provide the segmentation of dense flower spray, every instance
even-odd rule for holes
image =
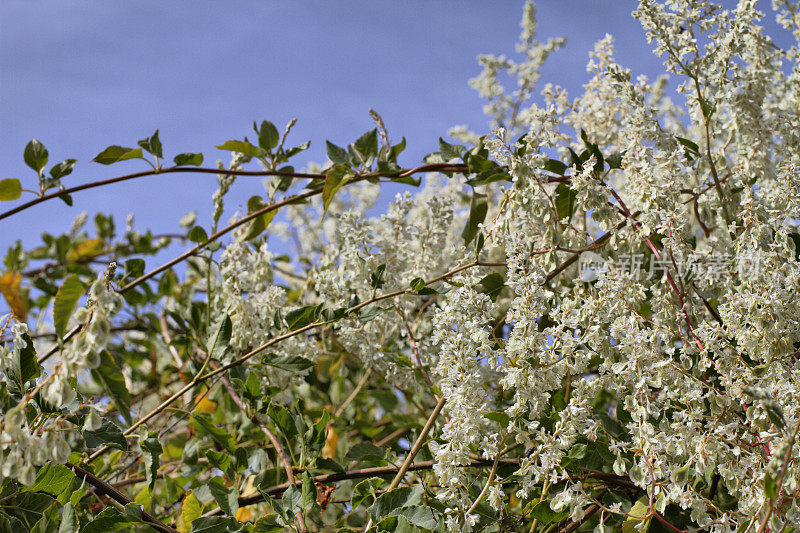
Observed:
[[[482,137],[457,126],[450,135],[469,147],[441,142],[420,168],[431,172],[418,194],[398,193],[383,214],[373,215],[382,184],[421,185],[396,160],[406,141],[392,145],[380,115],[372,114],[378,126],[345,149],[328,142],[329,163],[300,174],[284,163],[304,146],[288,149],[272,123],[254,125],[259,144],[232,140],[219,147],[235,153],[227,169],[219,162],[219,189],[214,195],[212,236],[191,220],[185,278],[165,268],[157,283],[140,286],[147,276],[135,259],[91,282],[84,308],[40,279],[43,303],[31,308],[43,330],[51,322],[44,308],[53,297],[57,343],[36,340],[37,350],[59,355],[35,367],[34,340],[21,316],[8,320],[8,344],[0,350],[0,404],[1,510],[5,495],[55,474],[44,469],[84,460],[95,473],[140,488],[134,501],[176,522],[182,532],[211,526],[297,529],[367,527],[369,531],[524,531],[551,530],[786,531],[800,523],[798,458],[800,454],[800,261],[800,43],[781,51],[763,31],[755,0],[741,0],[733,10],[702,0],[641,1],[634,13],[670,76],[648,81],[615,62],[613,37],[601,38],[589,55],[587,84],[577,97],[553,83],[538,89],[541,65],[565,40],[537,41],[534,5],[525,4],[518,59],[481,55],[482,73],[470,83],[486,99],[492,132]],[[253,196],[224,231],[218,227],[237,174],[252,160],[260,161],[268,175],[265,198]],[[131,218],[117,253],[155,254],[162,246],[134,231]],[[800,42],[800,4],[773,1],[777,21]],[[133,456],[121,467],[103,458],[112,446]],[[70,239],[91,243],[82,232],[85,215],[70,230]],[[161,158],[158,134],[139,145]],[[6,263],[25,265],[30,259],[18,248]],[[66,496],[60,517],[72,521],[73,505]],[[113,231],[101,218],[97,232],[110,242]],[[39,258],[65,256],[54,242]],[[128,157],[116,145],[97,157]],[[518,84],[512,92],[502,85],[508,75]],[[131,521],[145,516],[122,505]],[[121,309],[130,308],[134,321],[123,322]],[[80,269],[92,259],[74,252]]]

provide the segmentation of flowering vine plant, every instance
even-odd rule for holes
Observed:
[[[154,175],[189,172],[218,175],[210,228],[186,215],[180,235],[152,235],[98,214],[91,230],[83,213],[63,235],[43,235],[40,247],[9,247],[0,284],[9,311],[0,322],[0,531],[371,531],[673,531],[796,531],[799,526],[800,373],[800,3],[776,0],[771,8],[797,43],[780,50],[762,30],[755,0],[741,0],[733,11],[704,0],[641,1],[634,13],[677,85],[678,105],[668,96],[666,76],[650,82],[615,63],[612,37],[601,39],[590,54],[584,93],[574,97],[558,86],[545,85],[539,105],[533,102],[541,65],[564,41],[537,42],[533,5],[526,4],[517,59],[481,55],[483,73],[471,82],[485,99],[492,132],[481,137],[457,126],[424,161],[410,168],[399,163],[406,142],[393,143],[379,114],[370,112],[377,126],[344,148],[327,141],[328,163],[296,172],[290,161],[309,144],[288,147],[292,120],[282,133],[268,120],[254,126],[255,140],[230,140],[217,147],[233,154],[229,166],[203,167],[202,153],[179,153],[168,166],[158,131],[133,148],[111,145],[92,160],[103,165],[141,158],[151,169],[67,188],[75,160],[69,158],[46,171],[50,154],[39,140],[28,143],[23,156],[38,178],[36,192],[12,178],[0,180],[0,201],[34,197],[1,213],[0,220],[89,188]],[[240,180],[264,176],[265,193],[252,197],[227,226],[220,219]],[[372,216],[382,188],[388,182],[420,191],[399,193],[382,215]],[[511,92],[499,81],[510,76],[519,83]],[[160,264],[178,243],[185,251]]]

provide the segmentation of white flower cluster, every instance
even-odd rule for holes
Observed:
[[[797,47],[780,52],[762,32],[754,2],[742,1],[732,12],[706,1],[672,0],[664,4],[643,0],[635,12],[669,69],[686,80],[679,89],[690,100],[687,114],[666,98],[663,78],[651,84],[614,64],[611,37],[599,41],[588,65],[593,76],[583,95],[572,101],[561,87],[545,87],[548,112],[532,106],[521,122],[530,127],[524,154],[500,131],[487,143],[496,159],[510,169],[515,183],[505,196],[505,207],[492,218],[491,254],[504,251],[509,296],[485,308],[466,287],[448,294],[436,319],[437,374],[452,417],[445,425],[441,443],[434,446],[443,499],[451,504],[450,530],[469,530],[474,519],[457,513],[471,505],[459,470],[471,453],[484,454],[488,442],[504,430],[528,451],[517,474],[523,479],[517,495],[523,498],[544,487],[559,486],[550,504],[555,511],[568,506],[578,520],[590,497],[586,486],[568,480],[563,461],[579,438],[602,439],[617,457],[613,469],[649,493],[653,512],[663,514],[670,503],[687,510],[695,523],[712,531],[727,531],[760,522],[769,510],[763,480],[782,471],[781,499],[770,520],[779,527],[796,516],[797,459],[800,444],[790,437],[799,417],[798,361],[800,316],[794,304],[800,291],[800,264],[797,259],[799,86],[796,73],[780,69],[783,60],[797,61]],[[585,130],[604,156],[622,153],[620,168],[597,170],[595,152],[571,168],[569,186],[575,207],[565,211],[566,193],[546,184],[542,155],[555,147],[564,159],[589,148],[581,137],[558,131],[564,124]],[[498,125],[509,121],[510,102],[497,77],[510,63],[506,58],[482,58],[485,71],[475,84],[491,102],[489,110]],[[713,254],[734,258],[721,277],[690,277],[677,266]],[[582,248],[611,261],[595,280],[581,279],[579,268],[559,266]],[[619,265],[635,254],[654,257],[666,275],[634,277]],[[503,408],[513,422],[501,428],[476,414],[496,409],[499,387],[513,394]],[[592,406],[604,393],[615,399],[608,408],[622,414],[614,431]],[[489,348],[487,330],[501,315],[510,330],[503,342]],[[796,3],[775,2],[785,26],[798,32]],[[716,508],[717,484],[739,501],[733,512]],[[760,268],[739,268],[742,261],[756,261]],[[555,411],[556,423],[543,423]]]
[[[81,374],[100,365],[100,355],[112,339],[111,320],[122,307],[122,297],[109,286],[109,280],[115,268],[113,264],[104,276],[93,283],[88,292],[87,305],[76,310],[74,320],[83,326],[73,339],[61,348],[61,358],[50,370],[35,380],[32,391],[38,391],[40,400],[48,404],[51,411],[62,413],[54,417],[42,417],[30,422],[26,416],[25,410],[32,396],[27,392],[18,403],[5,412],[0,420],[0,456],[4,456],[0,470],[0,476],[14,478],[27,485],[33,482],[36,472],[36,466],[52,461],[59,463],[66,461],[72,448],[68,431],[75,426],[66,419],[82,407],[90,409],[84,428],[91,429],[100,422],[96,411],[99,407],[87,402],[79,403],[71,380],[84,379]],[[27,344],[23,335],[28,332],[25,323],[16,322],[12,325],[13,349],[0,348],[0,372],[8,376],[16,362],[20,360],[20,351],[26,348]]]

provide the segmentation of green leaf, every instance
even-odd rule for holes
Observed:
[[[346,150],[334,144],[329,141],[326,141],[326,149],[328,158],[336,165],[342,165],[346,166],[349,165],[349,160],[348,155]]]
[[[417,277],[419,278],[415,278],[409,283],[410,288],[414,291],[418,291],[425,287],[426,285],[424,279]]]
[[[81,533],[103,533],[115,531],[130,531],[134,525],[142,522],[134,517],[117,514],[117,511],[109,509],[99,515],[93,520],[81,528]]]
[[[387,160],[392,162],[396,162],[398,156],[405,150],[406,146],[406,140],[404,136],[399,143],[391,147],[387,156]]]
[[[280,533],[284,531],[284,526],[279,523],[277,514],[270,514],[263,516],[256,521],[254,525],[253,533]]]
[[[355,175],[350,168],[343,165],[336,165],[330,168],[326,174],[326,176],[322,196],[324,209],[324,213],[326,213],[335,193]]]
[[[144,259],[140,258],[133,258],[126,261],[124,265],[125,273],[125,278],[131,279],[135,279],[143,275],[145,268],[146,264]]]
[[[375,500],[374,492],[386,483],[380,478],[376,477],[372,477],[358,483],[353,489],[351,501],[351,507],[354,509],[363,503],[368,506],[372,504]]]
[[[646,496],[639,499],[631,508],[628,513],[628,518],[622,523],[622,533],[646,533],[649,527],[650,518],[645,518],[649,513],[649,502]],[[645,524],[642,528],[637,527],[645,520]]]
[[[62,509],[60,525],[59,526],[58,533],[78,533],[79,529],[79,523],[78,518],[71,503],[67,502]]]
[[[415,506],[420,504],[424,490],[421,485],[416,485],[412,487],[400,487],[384,493],[378,497],[368,510],[370,515],[374,521],[379,521],[384,518],[391,515],[396,515],[398,510],[402,508]]]
[[[233,518],[223,517],[203,517],[195,519],[192,523],[190,533],[229,533],[241,531],[242,525]]]
[[[202,165],[204,158],[203,153],[182,153],[175,156],[173,160],[176,165],[179,166],[189,165],[200,166]]]
[[[434,511],[430,506],[418,505],[417,506],[405,507],[397,511],[397,515],[405,517],[409,522],[419,527],[427,529],[434,529],[440,522]]]
[[[303,151],[308,149],[310,146],[310,141],[307,141],[299,145],[291,148],[290,148],[284,152],[284,160],[287,160],[297,154]]]
[[[564,510],[557,512],[551,509],[549,500],[537,502],[529,512],[530,518],[537,520],[542,526],[558,522],[569,514],[569,510]]]
[[[496,422],[502,427],[507,427],[510,420],[510,416],[503,411],[495,411],[484,414],[483,417]]]
[[[570,449],[566,457],[568,459],[573,461],[581,459],[585,457],[587,453],[587,445],[583,443],[575,443]]]
[[[785,423],[783,411],[779,403],[772,399],[762,400],[762,404],[769,419],[775,426],[782,430],[785,429]]]
[[[53,312],[55,331],[59,338],[63,338],[69,319],[74,311],[77,303],[84,291],[85,287],[76,274],[72,274],[64,280],[55,297]]]
[[[205,451],[205,455],[211,464],[220,470],[224,472],[228,470],[232,463],[232,456],[225,452],[219,452],[210,449]]]
[[[208,485],[210,492],[222,511],[229,516],[234,516],[239,509],[237,491],[233,488],[228,488],[220,476],[216,476],[209,481]]]
[[[477,235],[475,241],[475,245],[474,245],[476,261],[479,257],[480,253],[484,247],[485,242],[485,238],[482,232]]]
[[[461,159],[462,155],[466,150],[466,148],[460,145],[457,145],[446,143],[440,136],[439,141],[440,154],[445,161],[449,161],[453,159]]]
[[[129,426],[132,422],[130,412],[130,395],[127,389],[124,376],[111,355],[107,350],[103,350],[100,355],[100,365],[91,372],[93,376],[104,388],[111,396],[117,405],[118,410]]]
[[[197,225],[190,229],[188,236],[189,240],[196,243],[204,243],[208,240],[208,236],[206,230],[201,226]]]
[[[568,185],[562,183],[557,186],[556,191],[556,197],[555,201],[559,220],[566,218],[570,219],[574,213],[576,208],[575,201],[576,195],[576,191],[572,190]]]
[[[77,159],[67,159],[55,165],[50,169],[50,173],[53,178],[57,180],[72,173],[75,164]]]
[[[360,461],[366,458],[376,458],[381,460],[385,458],[385,451],[370,442],[360,442],[356,444],[349,450],[345,456],[345,461]]]
[[[145,467],[145,471],[149,490],[152,491],[156,481],[159,467],[159,459],[163,449],[159,441],[158,433],[154,432],[149,432],[147,438],[141,442],[141,448],[142,456]]]
[[[212,421],[211,417],[205,413],[193,412],[191,415],[195,423],[195,429],[202,430],[209,435],[227,451],[232,456],[235,452],[235,444],[233,436],[228,433],[224,428],[220,427]]]
[[[362,165],[369,167],[376,156],[378,151],[377,134],[377,127],[365,133],[357,139],[354,143],[350,145],[351,150],[356,154],[356,157]]]
[[[271,366],[283,369],[289,371],[301,371],[312,367],[316,364],[312,361],[303,357],[294,355],[283,355],[279,356],[275,354],[268,354],[261,358],[262,363]]]
[[[83,429],[82,432],[87,448],[90,449],[105,445],[113,447],[125,451],[128,449],[127,442],[122,432],[117,426],[107,419],[103,418],[101,421],[101,425],[97,430],[91,430]]]
[[[292,413],[286,408],[277,404],[272,404],[268,407],[267,414],[273,420],[287,441],[291,442],[291,439],[298,435],[298,431]]]
[[[472,241],[478,232],[479,226],[485,219],[488,210],[487,197],[486,195],[473,191],[469,217],[467,224],[462,233],[466,246]]]
[[[777,482],[774,477],[769,474],[765,474],[763,481],[763,486],[765,494],[771,500],[776,498],[778,489]]]
[[[238,152],[251,157],[258,157],[261,153],[260,148],[253,145],[247,141],[229,140],[221,145],[216,146],[217,149]]]
[[[308,471],[304,471],[301,476],[302,482],[299,504],[302,510],[306,511],[312,509],[316,502],[316,486]]]
[[[142,158],[142,149],[140,148],[135,149],[116,145],[113,145],[108,147],[90,161],[106,165],[109,165],[120,161],[138,158]]]
[[[243,238],[243,240],[248,241],[257,238],[269,225],[277,213],[277,208],[260,215],[252,220],[249,225],[248,229]],[[264,208],[270,204],[264,204],[262,198],[256,195],[251,197],[248,201],[248,214],[251,214]]]
[[[32,340],[28,334],[24,333],[22,338],[26,345],[15,351],[15,356],[12,362],[11,367],[7,369],[7,374],[8,380],[7,384],[9,392],[16,396],[20,396],[25,390],[26,383],[40,375],[41,370],[37,361],[36,354]]]
[[[12,517],[0,512],[0,533],[15,533],[18,531],[22,532],[26,530],[25,525],[16,518]]]
[[[71,469],[63,465],[57,464],[50,462],[40,469],[32,486],[24,488],[23,491],[30,492],[45,492],[58,497],[71,483],[75,475]]]
[[[693,153],[696,157],[700,155],[699,146],[694,142],[688,139],[676,136],[676,140],[689,151]]]
[[[606,162],[609,166],[610,169],[621,169],[622,162],[623,158],[623,153],[616,152],[606,157]]]
[[[269,152],[277,146],[280,138],[279,133],[274,124],[269,121],[266,120],[262,121],[260,129],[257,130],[259,142],[259,146],[266,151]]]
[[[297,308],[290,311],[286,314],[285,321],[290,330],[296,330],[309,324],[313,321],[314,313],[318,306],[305,306],[303,307]]]
[[[38,173],[40,173],[47,163],[49,158],[48,151],[40,141],[36,139],[32,139],[25,147],[23,157],[26,164],[31,168]]]
[[[21,197],[22,188],[19,180],[15,178],[0,179],[0,201],[10,201],[15,200]]]
[[[552,159],[547,159],[545,163],[543,168],[548,171],[561,176],[565,175],[568,168],[567,165],[558,160]]]
[[[159,130],[156,130],[151,137],[139,140],[137,144],[142,148],[148,152],[159,158],[163,158],[162,146],[161,142],[159,138]]]
[[[229,315],[225,314],[217,323],[208,342],[208,352],[213,359],[221,360],[228,349],[230,340],[232,333],[232,322]]]
[[[703,99],[701,99],[699,103],[701,108],[702,113],[706,120],[709,120],[716,110],[714,104],[710,103]]]
[[[416,178],[412,176],[404,176],[400,177],[391,178],[391,181],[397,183],[401,183],[417,187],[421,184],[421,178]]]
[[[396,533],[421,533],[421,529],[410,523],[408,519],[396,513],[395,515],[386,517],[376,524],[375,528],[370,528],[369,533],[379,532],[383,533],[387,532]]]
[[[192,489],[189,489],[181,504],[181,511],[178,521],[177,528],[180,533],[189,533],[192,528],[192,523],[194,520],[199,518],[202,513],[202,505],[195,495]]]
[[[359,312],[358,316],[358,320],[363,323],[369,322],[387,310],[389,308],[382,308],[377,305],[372,305],[364,308]]]
[[[382,287],[385,282],[386,277],[385,275],[386,265],[385,263],[378,266],[375,271],[371,273],[370,277],[371,287],[374,289],[378,289]]]
[[[473,187],[490,184],[499,181],[511,181],[512,179],[506,170],[499,168],[494,168],[481,172],[474,177],[466,181],[467,184],[473,186]]]
[[[474,287],[476,290],[489,296],[494,303],[501,291],[505,286],[505,282],[503,276],[500,274],[495,272],[488,275],[481,279]]]

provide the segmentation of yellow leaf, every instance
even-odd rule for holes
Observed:
[[[336,456],[336,452],[338,440],[338,436],[333,426],[329,424],[326,428],[326,438],[324,446],[322,450],[322,458],[332,459]]]
[[[198,404],[193,411],[198,412],[212,414],[216,411],[217,407],[217,403],[211,400],[206,397],[204,397]]]
[[[104,240],[99,238],[85,240],[76,244],[67,252],[66,257],[67,260],[72,262],[97,256],[103,253],[105,250],[106,245]]]
[[[152,495],[147,484],[145,484],[143,488],[135,498],[134,502],[139,505],[143,506],[145,509],[149,509],[151,505],[152,499]]]
[[[10,309],[14,316],[20,321],[25,322],[27,312],[26,307],[21,290],[21,286],[22,274],[11,272],[5,272],[0,278],[0,290]]]
[[[628,516],[622,525],[622,529],[623,533],[646,533],[649,527],[650,521],[649,510],[649,501],[647,497],[642,497],[633,505],[628,513]],[[641,529],[636,528],[643,522],[645,522]]]
[[[192,411],[196,412],[212,414],[217,410],[218,404],[208,398],[210,393],[206,391],[205,394]]]
[[[191,489],[187,491],[187,492],[181,506],[181,511],[178,523],[178,531],[181,533],[190,533],[192,521],[200,517],[202,509],[202,504],[193,493]]]
[[[247,478],[245,486],[241,492],[241,496],[244,497],[249,496],[258,492],[254,485],[254,481],[256,477],[255,475],[251,475]]]
[[[249,507],[240,507],[237,511],[235,515],[235,519],[240,522],[247,522],[252,516],[252,512]]]

